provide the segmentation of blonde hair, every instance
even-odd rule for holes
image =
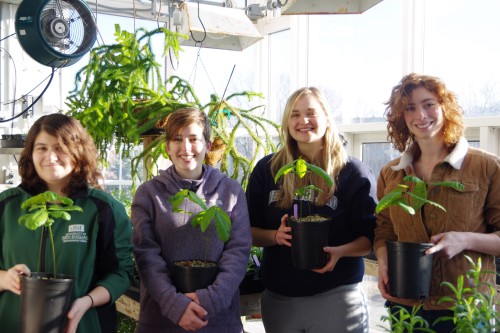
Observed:
[[[334,179],[336,180],[341,170],[347,163],[348,157],[344,147],[344,142],[337,130],[333,121],[326,98],[320,90],[314,87],[305,87],[295,91],[289,98],[286,104],[281,126],[281,135],[283,146],[273,157],[271,163],[271,170],[273,177],[282,166],[300,157],[297,142],[290,134],[288,126],[288,121],[295,106],[298,100],[304,96],[310,96],[314,97],[325,114],[327,121],[326,131],[323,137],[323,147],[321,155],[314,161],[307,161],[321,167]],[[327,203],[333,195],[336,186],[329,188],[320,177],[312,173],[308,173],[302,180],[290,173],[282,177],[282,186],[277,203],[278,207],[284,208],[288,208],[292,206],[295,194],[295,188],[308,184],[313,184],[322,190],[318,197],[317,205],[321,206]]]

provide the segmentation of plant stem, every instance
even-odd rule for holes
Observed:
[[[54,279],[56,276],[56,267],[55,252],[55,248],[53,236],[52,229],[50,225],[48,227],[51,241],[52,251],[53,260],[54,272]]]
[[[37,268],[37,272],[41,271],[40,270],[40,264],[42,256],[42,247],[44,235],[44,233],[43,228],[41,234],[40,239],[39,254]]]
[[[209,239],[208,237],[204,237],[205,241],[205,263],[207,263],[208,249],[208,245]]]

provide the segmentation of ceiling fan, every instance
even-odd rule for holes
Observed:
[[[75,63],[92,48],[95,42],[97,33],[96,25],[91,10],[83,0],[23,0],[17,10],[15,20],[15,28],[18,40],[23,49],[36,61],[44,65],[54,68],[66,67]]]

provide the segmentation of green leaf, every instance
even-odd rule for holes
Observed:
[[[429,204],[434,206],[446,212],[446,209],[441,205],[435,202],[416,195],[410,192],[407,192],[409,193],[405,193],[415,199],[419,204],[419,207],[414,207],[417,205],[413,204],[412,206],[416,209],[420,209],[424,204]]]
[[[414,215],[416,212],[414,208],[406,203],[403,199],[399,201],[398,200],[397,205],[400,207],[406,212],[411,215]]]
[[[328,187],[332,187],[334,184],[334,182],[331,176],[323,169],[315,165],[311,164],[307,164],[307,166],[309,169],[310,170],[318,175],[324,180]]]
[[[223,242],[227,242],[229,240],[231,227],[232,226],[231,221],[229,217],[225,211],[224,211],[219,207],[214,206],[215,210],[215,219],[217,232],[219,237]]]
[[[428,193],[426,184],[424,182],[420,181],[415,184],[412,192],[408,193],[412,198],[411,203],[411,205],[415,210],[416,211],[420,210],[423,205],[427,202],[427,199]]]
[[[306,161],[301,158],[300,158],[296,160],[295,165],[295,172],[299,178],[303,178],[307,172],[309,164],[305,162]]]
[[[278,171],[274,178],[275,183],[277,183],[279,179],[280,178],[284,175],[288,174],[289,172],[294,171],[295,165],[295,161],[293,161],[281,167]]]
[[[182,212],[184,211],[178,207],[184,202],[184,200],[187,198],[189,190],[185,189],[183,189],[179,191],[174,195],[169,198],[169,202],[172,204],[173,212]]]
[[[423,180],[422,180],[416,176],[410,175],[408,175],[403,178],[403,181],[407,181],[417,183],[417,184],[419,183],[423,183],[425,184]]]
[[[194,192],[192,191],[188,191],[188,199],[201,207],[202,209],[207,210],[208,208],[204,201]]]
[[[464,186],[462,183],[455,181],[445,181],[443,182],[439,182],[431,183],[428,185],[446,187],[453,188],[457,190],[462,191],[464,190]]]
[[[68,212],[64,211],[55,211],[50,213],[51,217],[55,218],[55,219],[59,218],[67,221],[71,220],[71,216]]]
[[[427,185],[449,187],[459,190],[463,190],[463,186],[460,182],[450,181],[431,183],[427,184],[419,178],[411,175],[408,175],[403,178],[403,182],[412,182],[416,184],[411,187],[405,184],[398,184],[397,188],[390,192],[380,200],[376,207],[376,213],[377,213],[390,206],[396,205],[401,207],[406,212],[413,215],[426,204],[432,205],[444,211],[447,211],[442,205],[428,199],[428,192]],[[405,197],[410,200],[406,203]],[[407,205],[409,201],[412,205]]]
[[[382,198],[380,200],[377,205],[375,210],[377,214],[381,212],[383,210],[390,206],[397,204],[401,199],[403,191],[402,190],[398,188],[390,192]]]
[[[195,227],[199,226],[202,232],[205,232],[206,230],[210,224],[214,216],[214,211],[209,209],[210,210],[203,211],[193,216],[193,218],[191,222],[192,226]]]
[[[208,207],[204,201],[193,192],[185,189],[180,191],[168,199],[172,202],[173,212],[184,212],[192,215],[192,212],[187,212],[178,208],[186,198],[199,206],[202,210],[202,211],[194,215],[191,221],[191,225],[194,227],[200,227],[201,232],[205,232],[209,226],[214,220],[219,239],[225,243],[229,238],[231,227],[231,221],[226,212],[217,206]]]
[[[52,212],[50,211],[55,211],[59,210],[64,211],[74,211],[83,212],[83,209],[79,206],[66,206],[56,205],[52,205],[47,208],[50,214]]]
[[[46,225],[49,221],[49,215],[47,211],[43,210],[38,210],[33,213],[29,214],[26,214],[22,216],[18,220],[20,224],[24,224],[27,228],[31,230],[35,230],[40,227]]]

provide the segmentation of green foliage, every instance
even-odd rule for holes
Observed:
[[[480,276],[483,274],[495,274],[495,272],[482,271],[482,265],[480,257],[476,265],[471,258],[466,256],[467,260],[471,263],[472,267],[466,274],[466,276],[471,285],[470,287],[465,286],[463,274],[457,280],[456,286],[447,281],[441,284],[453,291],[453,297],[446,296],[441,298],[439,302],[453,302],[451,309],[454,313],[453,317],[443,317],[438,319],[438,321],[453,320],[456,326],[456,333],[484,333],[498,331],[500,328],[500,322],[498,314],[495,308],[496,290],[495,286],[480,282]],[[485,293],[480,291],[480,287],[487,288],[489,292]]]
[[[117,314],[117,333],[134,333],[137,326],[137,321],[119,312]]]
[[[225,211],[216,205],[208,207],[205,202],[192,191],[185,189],[178,192],[168,200],[172,203],[173,211],[176,212],[183,212],[188,214],[192,214],[191,212],[187,212],[179,207],[184,203],[186,198],[201,207],[202,211],[193,216],[191,223],[193,227],[200,227],[201,231],[205,232],[209,225],[214,221],[219,239],[224,242],[227,242],[230,236],[231,224],[231,220]]]
[[[320,176],[327,185],[328,187],[332,187],[334,184],[332,177],[322,168],[312,164],[308,163],[301,157],[281,167],[276,174],[274,178],[275,183],[277,183],[279,179],[285,175],[290,173],[294,174],[301,179],[309,172],[312,172]],[[314,191],[321,192],[321,189],[311,184],[295,188],[295,194],[300,198],[308,194],[311,190]],[[302,206],[299,213],[300,218],[302,216]]]
[[[196,107],[207,113],[212,123],[212,139],[220,139],[227,147],[223,153],[220,168],[222,172],[229,173],[232,168],[231,178],[239,180],[244,189],[251,171],[261,153],[266,155],[276,149],[272,139],[272,131],[278,132],[279,125],[263,116],[265,109],[263,105],[242,109],[229,104],[230,101],[240,98],[250,101],[257,97],[261,99],[262,94],[251,92],[240,92],[231,94],[223,100],[216,95],[212,95],[209,103],[203,105],[188,82],[176,76],[171,76],[164,79],[162,65],[157,62],[152,47],[154,37],[162,38],[165,46],[162,55],[173,54],[177,59],[181,49],[178,40],[187,37],[162,27],[150,31],[141,28],[132,33],[122,30],[119,25],[115,25],[116,44],[101,45],[91,50],[89,62],[77,72],[74,89],[70,93],[66,102],[70,115],[79,120],[93,138],[100,153],[102,161],[106,164],[108,150],[114,147],[116,152],[121,152],[122,159],[129,159],[131,150],[142,143],[144,134],[161,129],[167,116],[182,107]],[[144,148],[141,154],[132,158],[131,165],[131,177],[134,184],[143,177],[138,171],[141,164],[147,161],[145,171],[147,180],[153,176],[154,167],[161,158],[168,158],[165,149],[165,137],[158,136]],[[236,144],[238,137],[246,134],[254,141],[253,154],[248,158]]]
[[[31,230],[35,230],[41,227],[45,227],[48,228],[51,242],[54,266],[53,269],[54,275],[56,275],[56,269],[55,248],[52,230],[52,224],[58,219],[66,220],[67,221],[71,220],[71,215],[67,212],[72,211],[82,212],[82,208],[73,204],[73,200],[67,197],[62,196],[50,191],[46,191],[25,200],[22,204],[20,209],[29,211],[19,218],[18,222]],[[42,254],[41,252],[39,255],[39,265]]]
[[[452,304],[449,310],[453,311],[453,316],[442,316],[437,319],[434,324],[445,321],[453,321],[456,327],[453,333],[485,333],[498,332],[500,328],[500,318],[495,308],[496,292],[495,286],[480,281],[480,276],[484,274],[496,274],[496,272],[486,271],[482,270],[481,258],[478,258],[477,265],[470,257],[465,256],[470,263],[472,268],[467,271],[465,275],[460,275],[457,279],[456,285],[446,281],[441,283],[441,285],[452,290],[454,296],[445,296],[440,299],[438,303],[448,303]],[[419,306],[414,308],[410,314],[405,308],[400,307],[398,312],[393,314],[388,310],[390,316],[382,316],[380,320],[389,322],[390,328],[379,326],[386,331],[395,333],[412,332],[436,332],[429,328],[428,322],[417,314],[422,305]],[[469,281],[470,287],[465,285],[465,277]]]
[[[419,307],[413,306],[411,314],[406,308],[395,306],[399,310],[393,314],[389,308],[388,311],[388,316],[382,316],[381,318],[382,322],[389,322],[389,328],[380,325],[378,326],[387,332],[398,333],[426,332],[430,333],[434,333],[435,331],[429,328],[428,322],[422,317],[417,314],[420,309],[421,309],[422,305],[417,306]]]
[[[249,260],[246,272],[250,272],[258,270],[259,268],[256,261],[258,261],[259,265],[262,260],[263,252],[263,247],[251,246]]]
[[[399,184],[398,187],[390,192],[380,200],[376,207],[376,213],[379,213],[390,206],[400,206],[406,213],[413,215],[425,204],[430,204],[435,206],[444,211],[447,211],[444,207],[437,203],[427,199],[428,195],[428,186],[437,186],[453,188],[460,191],[464,189],[464,186],[460,182],[450,181],[430,183],[426,183],[416,176],[405,176],[403,179],[404,182],[414,182],[413,187],[405,184]]]

